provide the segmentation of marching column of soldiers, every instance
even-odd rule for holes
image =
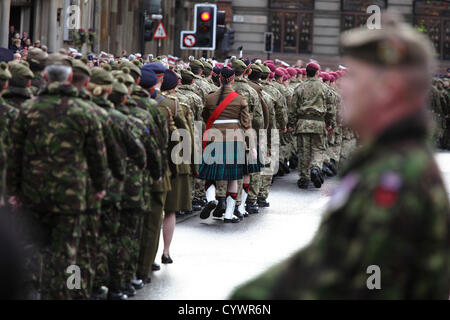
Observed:
[[[48,55],[37,47],[30,50],[26,61],[0,63],[0,96],[1,128],[0,151],[2,205],[8,209],[11,226],[23,235],[22,244],[26,253],[26,297],[30,299],[126,299],[151,282],[150,272],[160,270],[156,260],[161,230],[165,241],[161,263],[173,263],[170,250],[177,215],[187,215],[201,210],[200,219],[208,219],[210,215],[227,223],[237,223],[269,206],[268,198],[273,179],[298,168],[300,189],[321,188],[326,177],[335,176],[343,163],[357,146],[357,133],[342,125],[339,80],[346,72],[345,67],[336,72],[324,72],[318,63],[312,62],[304,68],[284,67],[271,60],[263,61],[232,57],[223,63],[204,59],[190,59],[188,64],[169,65],[165,57],[158,57],[145,64],[143,60],[122,58],[100,61],[99,66],[91,67],[85,57],[74,58],[62,52]],[[245,153],[257,161],[229,167],[215,167],[216,173],[192,161],[195,151],[188,155],[191,161],[180,163],[173,160],[173,153],[185,159],[184,151],[179,151],[174,140],[183,129],[190,134],[183,137],[194,150],[198,129],[203,133],[213,125],[223,129],[237,127],[257,131],[253,141],[234,141],[245,145]],[[430,106],[436,126],[434,138],[441,148],[450,148],[450,122],[448,80],[435,79]],[[219,109],[230,92],[235,93],[238,100],[230,102],[229,115],[213,119],[210,110]],[[81,271],[81,287],[73,291],[67,284],[69,266],[78,266]],[[266,144],[259,134],[261,130],[269,133]],[[266,172],[272,166],[279,170]],[[265,149],[267,156],[258,157]]]

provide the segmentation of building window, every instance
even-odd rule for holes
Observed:
[[[444,60],[450,60],[450,1],[435,1],[423,0],[421,1],[414,1],[414,26],[420,31],[428,35],[434,46],[439,57]]]
[[[341,30],[343,31],[365,25],[370,14],[367,14],[367,8],[372,5],[376,5],[383,9],[387,7],[387,0],[341,0],[341,9],[342,13],[341,18]]]
[[[314,1],[310,0],[291,1],[287,0],[270,0],[271,13],[270,11],[271,19],[270,31],[274,33],[274,52],[281,53],[311,53],[312,51],[313,14],[314,6]]]

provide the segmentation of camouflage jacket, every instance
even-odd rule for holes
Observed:
[[[168,140],[167,124],[165,122],[164,118],[160,112],[157,107],[157,101],[151,98],[149,93],[141,87],[136,84],[133,89],[132,96],[138,107],[146,111],[150,114],[152,118],[151,125],[149,128],[151,134],[154,138],[158,145],[158,149],[161,155],[161,175],[167,170],[168,166],[167,142]]]
[[[331,92],[325,86],[323,82],[316,78],[309,78],[300,85],[297,88],[293,96],[292,103],[295,109],[292,114],[289,122],[291,126],[296,126],[296,133],[307,133],[326,134],[326,126],[329,126],[333,124],[335,120],[333,117],[335,115],[332,111],[330,102],[331,98]]]
[[[273,86],[272,83],[265,82],[261,82],[263,90],[269,94],[274,101],[274,107],[276,124],[276,128],[283,130],[286,129],[287,124],[288,120],[288,112],[286,103],[286,99],[281,95],[280,91]]]
[[[21,109],[23,103],[32,98],[33,98],[33,96],[32,91],[28,88],[26,88],[14,87],[11,86],[6,89],[2,95],[2,97],[6,100],[8,104],[16,108],[17,109]]]
[[[86,208],[86,198],[88,178],[92,179],[93,188],[97,191],[106,190],[107,159],[101,124],[92,112],[88,112],[85,106],[76,98],[78,93],[75,87],[55,82],[49,85],[41,91],[38,97],[25,103],[13,127],[12,134],[14,143],[13,160],[8,171],[8,186],[11,193],[20,196],[24,205],[31,210],[42,212],[74,214],[84,212]]]
[[[146,151],[147,157],[147,170],[153,180],[157,180],[163,176],[163,161],[160,148],[157,139],[160,132],[154,121],[152,116],[149,112],[144,109],[146,107],[139,107],[139,104],[143,104],[143,101],[139,100],[137,101],[132,98],[128,96],[127,103],[129,114],[138,119],[141,120],[145,127],[145,131],[141,137],[141,140],[144,145]]]
[[[287,260],[274,267],[256,279],[238,289],[232,297],[237,299],[448,299],[450,278],[450,211],[447,194],[432,152],[426,143],[427,131],[423,123],[424,115],[419,114],[393,126],[358,152],[342,172],[341,182],[332,196],[318,231],[310,244]],[[373,286],[376,282],[369,278],[377,273],[368,269],[369,265],[379,267],[381,290],[368,290],[368,283]]]
[[[250,85],[246,79],[242,78],[236,78],[233,86],[233,90],[240,94],[247,100],[248,104],[249,112],[251,116],[252,124],[252,128],[256,130],[263,129],[264,127],[264,118],[263,109],[259,95],[257,91]]]
[[[131,127],[132,125],[124,114],[115,109],[114,105],[104,97],[94,97],[93,102],[107,112],[112,122],[111,128],[114,135],[117,146],[116,152],[122,161],[122,165],[126,174],[127,161],[132,161],[141,171],[146,165],[146,155],[144,147],[137,136],[134,135]],[[120,203],[123,192],[125,178],[121,180],[116,178],[110,180],[108,185],[107,194],[103,201],[116,204]]]
[[[43,76],[39,73],[34,73],[34,77],[31,82],[31,90],[33,95],[38,95],[39,91],[45,87],[47,83],[46,82]]]
[[[179,85],[176,90],[176,95],[180,102],[184,103],[190,107],[193,113],[194,119],[196,121],[203,121],[202,114],[204,104],[201,98],[193,89],[194,85]]]

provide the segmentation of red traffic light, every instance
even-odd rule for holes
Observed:
[[[211,18],[211,16],[209,12],[205,12],[201,13],[200,17],[202,21],[209,21]]]

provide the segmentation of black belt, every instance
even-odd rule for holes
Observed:
[[[324,117],[313,115],[302,115],[298,118],[304,120],[308,120],[323,121],[325,121]]]

